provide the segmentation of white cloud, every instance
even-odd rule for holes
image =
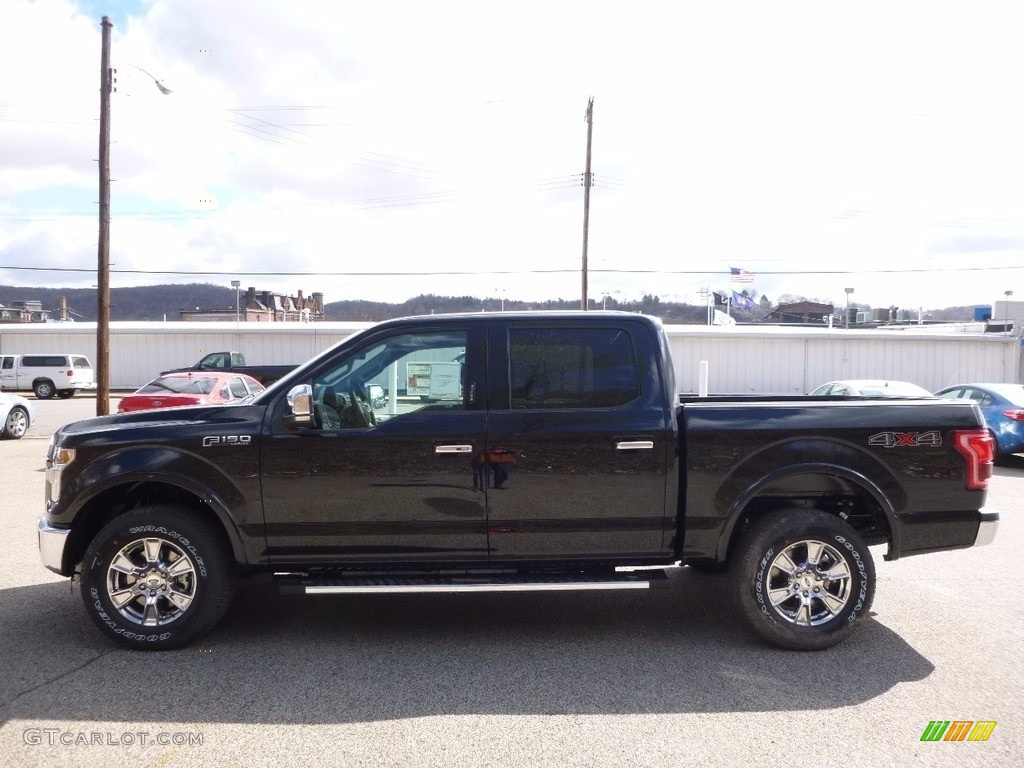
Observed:
[[[725,286],[729,265],[758,272],[756,290],[845,301],[844,287],[855,285],[858,302],[938,305],[988,302],[1023,276],[1021,270],[959,272],[942,270],[1023,265],[1021,112],[1013,97],[1022,56],[1009,3],[724,3],[640,4],[526,2],[503,7],[476,3],[151,0],[113,30],[119,92],[112,98],[115,283],[163,281],[166,276],[116,275],[119,268],[223,272],[194,278],[286,290],[323,290],[328,297],[400,300],[421,292],[541,299],[579,295],[586,99],[595,96],[594,163],[590,250],[592,299],[605,290],[693,298],[700,285]],[[8,20],[21,33],[0,51],[0,67],[21,73],[0,83],[0,280],[36,284],[31,272],[5,272],[1,267],[37,265],[40,255],[87,267],[93,259],[99,20],[83,16],[69,0],[13,1]],[[245,274],[277,271],[321,273],[323,277]],[[663,270],[662,274],[602,274],[601,270]],[[506,277],[500,270],[568,270]],[[464,277],[396,273],[480,271]],[[164,97],[140,66],[174,91]],[[390,272],[391,276],[359,277],[356,272]],[[900,268],[932,272],[888,274]]]

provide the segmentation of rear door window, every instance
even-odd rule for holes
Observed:
[[[617,407],[631,402],[640,395],[638,368],[632,338],[626,330],[612,328],[574,328],[538,329],[509,329],[509,406],[513,409],[568,409]]]
[[[238,377],[232,377],[228,383],[231,395],[234,398],[245,398],[249,394],[242,379]]]

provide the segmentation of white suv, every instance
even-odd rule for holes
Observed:
[[[50,399],[56,394],[63,398],[70,398],[80,389],[94,390],[96,386],[93,368],[88,358],[82,355],[70,354],[25,354],[0,356],[0,388],[7,390],[32,390],[38,399]]]

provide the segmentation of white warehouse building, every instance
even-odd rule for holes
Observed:
[[[837,379],[880,378],[910,381],[933,391],[959,382],[1022,382],[1021,339],[1015,334],[982,333],[980,325],[964,324],[950,327],[898,326],[882,329],[855,329],[770,326],[666,326],[681,392],[698,392],[701,363],[708,362],[710,393],[748,393],[803,394],[825,382]],[[110,326],[110,389],[134,390],[163,370],[190,365],[212,351],[240,351],[251,364],[300,364],[369,324],[350,322],[228,324],[221,322],[113,322]],[[0,324],[0,354],[64,352],[85,355],[96,364],[96,323]]]

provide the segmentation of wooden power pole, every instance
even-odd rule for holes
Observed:
[[[110,101],[113,82],[110,61],[111,33],[112,24],[108,16],[103,16],[102,22],[101,75],[101,99],[99,141],[99,224],[97,280],[97,349],[95,370],[97,379],[96,400],[96,416],[109,415],[109,338],[110,304],[109,269],[110,260],[109,245],[110,213]]]
[[[590,190],[592,185],[591,168],[591,159],[593,120],[593,96],[588,101],[586,114],[587,132],[586,157],[584,179],[584,205],[583,228],[582,271],[582,286],[581,309],[585,311],[589,309],[588,290],[588,247],[589,225]]]

